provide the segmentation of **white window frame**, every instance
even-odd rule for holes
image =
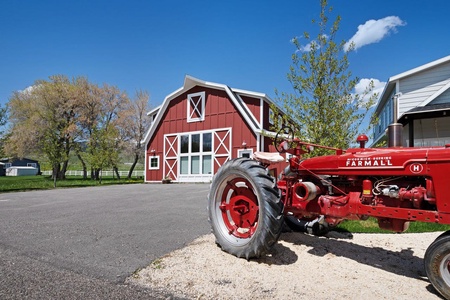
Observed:
[[[12,163],[5,163],[4,168],[6,169],[12,167]]]
[[[159,170],[160,168],[160,156],[158,155],[156,156],[149,156],[149,161],[148,159],[149,165],[149,170]],[[152,167],[152,159],[156,159],[157,165],[156,167]]]
[[[35,163],[27,163],[27,167],[30,167],[37,168],[37,164]]]
[[[214,146],[214,136],[213,131],[200,131],[196,132],[190,132],[179,134],[179,150],[178,148],[179,162],[180,160],[178,174],[181,176],[210,176],[213,174],[214,162],[214,152],[213,154]],[[203,173],[203,156],[211,156],[211,169],[209,173]],[[200,147],[199,152],[192,152],[192,135],[200,135],[200,142],[199,140]],[[203,151],[203,145],[204,139],[203,141],[204,134],[211,134],[211,151]],[[192,157],[199,157],[199,174],[192,174]],[[181,174],[181,157],[188,157],[188,173]],[[188,136],[188,152],[184,153],[181,152],[182,142],[181,136]]]
[[[187,99],[187,122],[197,122],[204,121],[205,117],[205,92],[197,92],[199,93],[188,94]],[[193,117],[196,113],[200,116],[198,117]]]
[[[251,148],[247,149],[238,149],[237,152],[237,157],[240,158],[238,157],[243,157],[243,154],[247,154],[247,153],[249,154],[249,158],[252,158],[253,153],[253,149]]]

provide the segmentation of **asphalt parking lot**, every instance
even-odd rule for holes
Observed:
[[[138,269],[147,266],[151,261],[185,245],[201,235],[209,233],[209,225],[207,220],[206,201],[209,185],[205,184],[136,184],[98,187],[63,189],[0,194],[0,299],[31,299],[60,297],[69,298],[121,298],[125,297],[148,298],[150,291],[136,291],[134,287],[124,286],[124,280]],[[123,295],[124,291],[132,294]]]

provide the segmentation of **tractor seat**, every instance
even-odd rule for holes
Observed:
[[[282,162],[286,161],[284,160],[286,159],[279,154],[280,153],[265,152],[254,152],[252,158],[264,164],[274,164]]]

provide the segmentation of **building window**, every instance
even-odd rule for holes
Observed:
[[[187,122],[193,122],[204,121],[205,117],[205,92],[200,92],[198,93],[190,94],[188,95],[187,104]]]
[[[159,156],[150,156],[149,159],[149,170],[158,170],[159,168]]]
[[[182,135],[180,138],[180,153],[189,153],[189,135]]]
[[[4,168],[6,169],[11,167],[12,165],[12,163],[5,163]]]
[[[27,163],[27,167],[30,167],[37,168],[37,164],[35,163]]]
[[[180,138],[180,174],[185,175],[197,175],[204,174],[202,175],[212,174],[212,132],[206,132],[204,133],[197,133],[181,135]]]
[[[212,170],[212,155],[204,155],[202,159],[202,174],[211,174]]]
[[[238,157],[242,157],[251,158],[253,154],[253,149],[238,149],[237,152]]]

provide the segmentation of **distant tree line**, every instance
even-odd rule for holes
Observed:
[[[78,77],[71,79],[64,75],[55,75],[46,80],[37,80],[34,85],[22,91],[14,92],[7,103],[9,127],[3,142],[3,152],[9,156],[22,157],[35,153],[45,155],[52,167],[52,177],[56,183],[56,179],[64,179],[70,156],[76,155],[82,164],[85,179],[89,167],[93,179],[101,180],[100,171],[107,168],[112,168],[118,177],[119,154],[125,152],[132,154],[134,159],[128,174],[129,179],[137,163],[144,153],[142,142],[150,121],[146,114],[149,109],[149,94],[145,91],[139,90],[132,99],[123,91],[116,87],[107,84],[99,85],[89,82],[86,77]],[[6,116],[6,111],[1,114]]]

